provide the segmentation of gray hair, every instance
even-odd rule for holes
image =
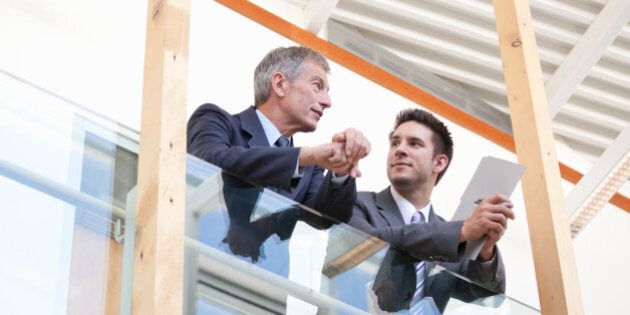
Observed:
[[[255,99],[254,106],[258,106],[267,101],[270,96],[271,86],[271,78],[274,73],[279,72],[285,75],[290,82],[294,82],[301,73],[303,64],[305,60],[313,61],[324,69],[327,73],[331,71],[327,60],[320,53],[315,51],[310,48],[303,46],[293,46],[291,47],[281,47],[271,50],[260,62],[255,69],[254,78],[254,89]]]

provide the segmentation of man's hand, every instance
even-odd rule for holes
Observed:
[[[349,173],[349,175],[356,178],[361,176],[361,173],[358,167],[359,160],[368,155],[371,149],[371,145],[368,139],[359,131],[353,128],[349,128],[344,131],[336,134],[332,137],[332,143],[335,144],[342,145],[342,153],[344,154],[350,165],[349,169],[344,173]]]
[[[358,166],[358,161],[369,153],[371,146],[366,137],[359,131],[353,128],[350,128],[342,132],[335,134],[332,139],[331,143],[324,144],[312,147],[302,147],[300,151],[299,160],[300,166],[313,165],[318,165],[333,172],[339,176],[348,175],[356,178],[362,176]]]
[[[508,219],[515,219],[512,209],[513,205],[509,199],[497,193],[481,201],[475,209],[470,217],[464,221],[460,234],[459,241],[462,242],[480,238],[485,235],[487,239],[480,253],[481,260],[490,260],[494,254],[494,247],[501,238],[507,229]]]
[[[312,147],[301,147],[300,151],[299,160],[300,166],[317,165],[334,172],[335,174],[340,175],[348,174],[352,166],[349,160],[345,154],[343,144],[337,143],[328,143]]]

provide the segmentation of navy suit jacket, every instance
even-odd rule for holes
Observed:
[[[425,295],[433,298],[439,310],[443,311],[449,298],[453,296],[465,301],[505,292],[505,281],[504,268],[499,250],[493,264],[486,269],[478,262],[460,258],[465,248],[465,243],[459,243],[458,239],[463,222],[459,221],[449,222],[438,216],[431,209],[427,224],[406,224],[388,186],[388,188],[378,193],[370,192],[359,192],[352,217],[349,224],[391,244],[382,262],[373,284],[373,290],[378,299],[379,307],[383,310],[392,312],[408,308],[415,289],[416,279],[414,264],[422,259],[426,262],[425,275]],[[440,273],[429,277],[429,273],[436,263],[449,270],[464,276],[486,287],[475,286],[446,273]]]
[[[304,168],[302,176],[297,183],[293,178],[300,149],[296,147],[282,148],[271,146],[267,139],[254,107],[250,107],[238,114],[232,115],[216,105],[207,103],[200,106],[190,117],[187,128],[187,149],[189,153],[215,165],[236,176],[250,182],[273,190],[284,196],[343,222],[348,222],[352,214],[352,206],[356,198],[356,186],[355,179],[349,178],[342,184],[332,183],[330,172],[324,177],[324,169],[318,166],[308,166]]]

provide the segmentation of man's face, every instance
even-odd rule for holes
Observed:
[[[331,107],[331,101],[328,92],[329,88],[326,71],[315,63],[307,60],[302,66],[302,73],[293,83],[286,81],[285,95],[282,106],[285,113],[286,122],[294,131],[309,132],[313,131],[317,128],[317,123],[323,115],[324,109]]]
[[[434,145],[432,138],[433,131],[427,127],[415,121],[407,121],[399,126],[393,133],[390,139],[390,146],[387,158],[387,175],[392,185],[399,190],[419,189],[429,184],[433,185],[438,172],[440,171],[438,158],[433,159]]]

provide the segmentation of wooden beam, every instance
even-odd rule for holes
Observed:
[[[322,273],[329,278],[333,278],[350,269],[355,267],[385,247],[389,245],[389,244],[375,237],[368,237],[351,249],[343,252],[343,254],[326,263],[322,269]],[[328,252],[330,255],[330,248]]]
[[[442,100],[389,73],[357,56],[277,16],[246,0],[214,0],[217,2],[277,33],[297,43],[316,49],[329,59],[370,80],[416,103],[510,151],[515,152],[514,140],[512,136]],[[577,184],[583,175],[576,170],[559,161],[560,172],[563,178],[573,184]],[[630,213],[630,199],[616,192],[609,202]]]
[[[185,207],[186,111],[190,6],[189,0],[149,0],[148,7],[143,96],[138,178],[137,225],[134,261],[134,273],[132,310],[133,314],[181,314],[183,310],[184,211]]]
[[[583,309],[575,262],[566,206],[556,154],[555,145],[538,52],[528,1],[518,0],[494,0],[495,17],[509,104],[518,161],[527,168],[522,179],[522,185],[535,266],[541,309],[543,314],[583,314]]]

